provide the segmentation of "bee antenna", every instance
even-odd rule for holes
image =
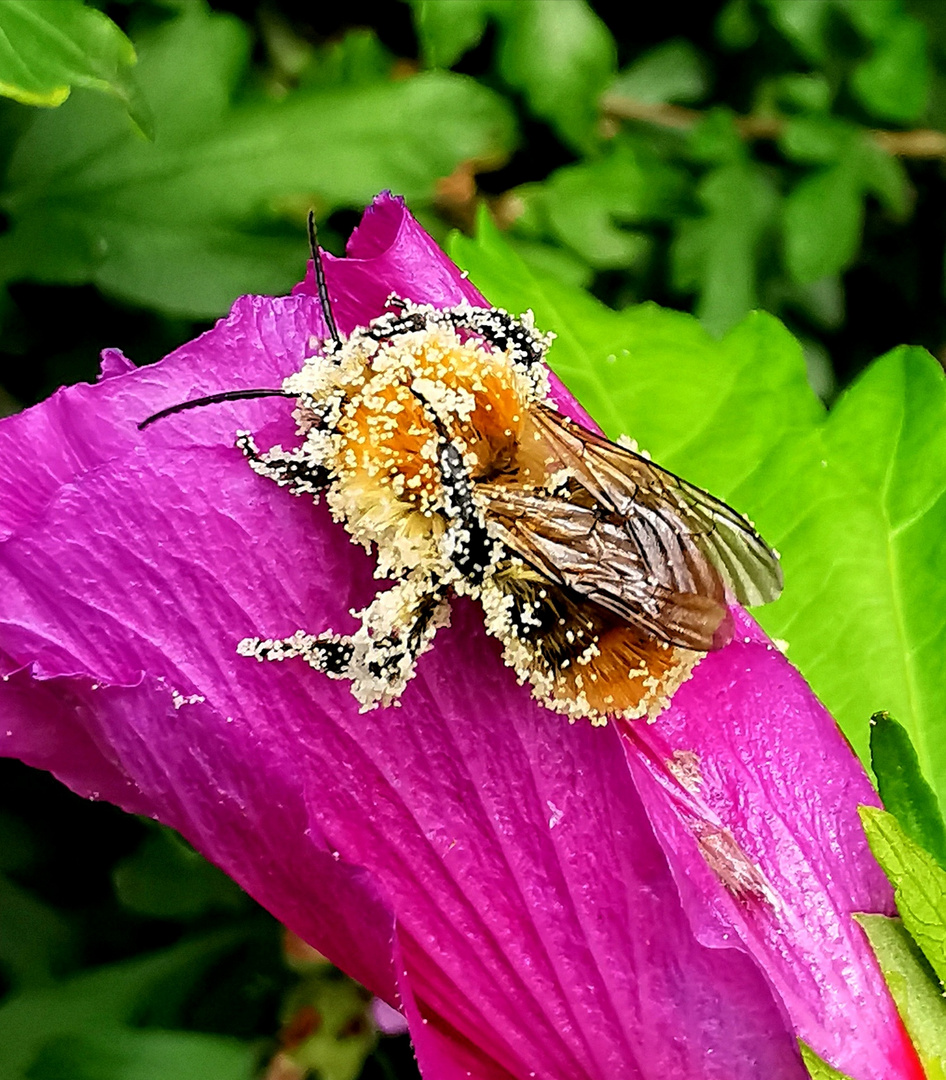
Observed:
[[[166,417],[192,408],[231,401],[268,397],[285,397],[294,398],[298,396],[282,389],[263,388],[247,389],[226,391],[175,404],[165,408],[153,414],[138,424],[138,429],[142,430],[153,422]]]
[[[331,307],[326,281],[323,262],[318,244],[317,231],[314,212],[310,208],[307,219],[307,227],[310,250],[313,262],[317,286],[317,291],[322,313],[336,348],[341,347],[342,342]]]

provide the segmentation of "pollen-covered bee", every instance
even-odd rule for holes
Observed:
[[[603,724],[610,715],[654,717],[705,652],[725,646],[734,632],[726,600],[752,605],[775,599],[782,585],[778,560],[746,519],[704,491],[563,416],[550,400],[545,355],[551,338],[536,331],[530,314],[517,319],[498,309],[427,307],[390,296],[387,313],[342,339],[333,320],[315,244],[318,289],[331,337],[277,392],[295,398],[301,446],[261,452],[248,432],[237,440],[252,469],[299,495],[323,498],[352,539],[377,553],[377,577],[394,581],[358,616],[362,625],[352,636],[303,628],[282,639],[244,639],[237,651],[260,660],[302,659],[330,677],[350,680],[352,693],[365,708],[396,703],[439,629],[448,623],[450,596],[466,595],[482,603],[486,629],[502,643],[504,659],[540,702],[571,717]],[[184,407],[248,394],[237,392],[166,409],[151,420]]]

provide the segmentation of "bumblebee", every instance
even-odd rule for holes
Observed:
[[[264,662],[299,658],[331,678],[348,680],[363,709],[397,702],[440,628],[448,624],[451,596],[470,596],[483,606],[486,629],[502,643],[504,660],[541,703],[570,717],[604,724],[609,716],[655,718],[704,653],[726,646],[734,631],[728,601],[750,606],[775,599],[783,583],[778,559],[747,519],[713,496],[559,413],[551,399],[544,359],[552,337],[536,331],[530,314],[517,319],[502,310],[464,306],[441,310],[390,296],[386,313],[342,340],[333,321],[320,260],[315,259],[319,292],[331,337],[278,391],[236,392],[173,407],[145,421],[212,400],[268,394],[292,396],[302,443],[295,449],[261,451],[248,431],[237,437],[252,470],[301,496],[323,499],[352,539],[377,555],[376,577],[392,581],[358,617],[361,625],[353,635],[300,629],[284,639],[246,639],[237,652]]]

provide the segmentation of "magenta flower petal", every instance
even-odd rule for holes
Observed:
[[[332,622],[356,599],[335,589],[369,562],[314,509],[246,479],[240,458],[202,442],[187,446],[185,475],[200,486],[198,500],[183,499],[179,447],[109,464],[48,506],[41,525],[22,530],[3,545],[0,579],[15,624],[25,612],[54,612],[25,629],[7,622],[2,636],[18,667],[33,657],[41,666],[41,690],[66,694],[65,707],[86,713],[96,742],[159,812],[298,932],[384,997],[393,1000],[390,901],[410,993],[453,1060],[468,1043],[481,1075],[606,1076],[756,1076],[760,1061],[770,1076],[800,1076],[781,1015],[753,962],[737,950],[705,950],[691,933],[666,864],[625,766],[616,732],[569,725],[536,705],[502,665],[475,609],[463,608],[399,708],[360,715],[346,689],[302,670],[239,662],[233,642],[256,627],[282,631],[318,614]],[[32,761],[30,713],[5,713],[13,751]],[[43,764],[73,781],[71,740]],[[4,685],[22,691],[23,672]],[[725,1073],[705,1069],[713,1061],[725,1062]],[[117,778],[107,792],[121,799]]]
[[[629,763],[661,841],[678,876],[683,901],[699,939],[711,946],[731,944],[734,932],[761,964],[801,1039],[853,1077],[923,1076],[871,952],[851,915],[864,911],[895,913],[889,882],[871,855],[855,807],[880,803],[839,728],[805,683],[749,616],[736,609],[737,639],[724,650],[707,656],[654,727],[623,724]],[[879,1026],[864,1027],[865,1009],[878,1014]]]
[[[186,413],[139,433],[134,423],[165,405],[222,388],[279,384],[325,331],[315,300],[303,290],[289,299],[243,298],[216,328],[152,368],[131,371],[111,352],[97,387],[74,387],[0,426],[0,750],[51,770],[82,794],[105,797],[174,826],[294,930],[406,1015],[425,1076],[455,1078],[803,1080],[796,1032],[860,1080],[917,1076],[868,952],[845,920],[850,907],[887,911],[890,896],[851,827],[856,801],[869,795],[862,772],[786,661],[761,643],[739,643],[704,661],[656,727],[596,729],[568,723],[537,705],[504,666],[476,608],[460,603],[397,707],[360,714],[346,687],[299,664],[259,664],[234,652],[240,638],[353,625],[347,612],[373,596],[372,564],[323,510],[259,480],[232,446],[236,429],[254,430],[263,445],[294,438],[285,401],[249,401]],[[389,292],[439,304],[479,298],[394,198],[381,196],[351,242],[351,258],[329,263],[329,283],[343,331],[376,315]],[[751,890],[736,903],[725,889],[733,851],[699,833],[715,869],[696,850],[700,822],[726,829],[779,901],[778,921]],[[665,760],[700,768],[704,786],[688,800],[660,772]],[[818,906],[814,917],[798,909],[803,888]]]

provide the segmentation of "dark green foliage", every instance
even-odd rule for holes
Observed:
[[[916,752],[905,729],[887,713],[877,713],[871,719],[870,744],[871,763],[878,785],[878,789],[887,810],[894,815],[907,836],[931,855],[946,869],[946,829],[936,796],[923,775]]]
[[[901,130],[939,125],[946,112],[946,34],[935,5],[918,0],[734,0],[705,7],[683,38],[670,6],[640,12],[632,39],[612,36],[619,9],[603,0],[413,0],[372,11],[377,31],[359,25],[368,11],[232,0],[182,5],[149,0],[104,5],[137,50],[104,15],[73,0],[55,5],[9,0],[1,6],[20,54],[46,57],[18,75],[0,67],[0,86],[28,101],[74,89],[65,105],[48,111],[6,102],[0,110],[0,146],[8,166],[0,197],[9,227],[0,237],[0,326],[9,395],[27,403],[63,379],[89,377],[89,368],[72,358],[100,347],[71,318],[55,343],[41,341],[29,320],[35,305],[72,302],[51,287],[93,284],[82,307],[117,319],[116,301],[152,311],[168,344],[191,334],[194,320],[217,317],[240,292],[286,290],[298,275],[305,254],[298,241],[307,207],[316,207],[327,243],[337,245],[362,205],[382,186],[400,191],[439,236],[448,224],[471,225],[478,187],[526,262],[567,282],[585,284],[616,307],[647,298],[694,310],[714,334],[723,333],[755,306],[780,314],[802,338],[814,389],[828,400],[874,355],[905,340],[939,352],[946,342],[943,273],[946,232],[939,213],[946,183],[927,158],[946,158],[946,137]],[[16,358],[38,350],[43,362],[24,377]],[[123,106],[155,135],[143,142]]]
[[[389,1078],[395,1061],[399,1078],[416,1076],[406,1038],[378,1040],[364,1016],[367,1000],[363,991],[322,961],[291,965],[284,959],[280,928],[232,883],[167,829],[123,815],[113,807],[81,801],[45,775],[0,759],[0,992],[0,1080],[251,1080],[276,1052],[278,1031],[300,1005],[313,1005],[325,1019],[315,1040],[303,1047],[308,1062],[320,1062],[327,1080],[345,1080],[360,1075]]]

